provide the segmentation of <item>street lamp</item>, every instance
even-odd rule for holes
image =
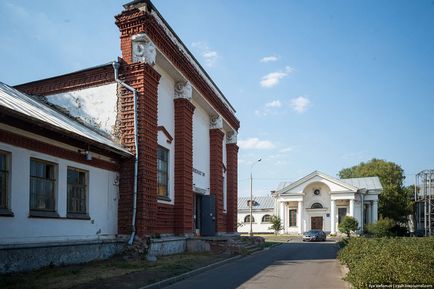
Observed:
[[[253,183],[252,172],[254,166],[260,162],[261,162],[261,159],[259,159],[251,165],[250,172],[250,220],[249,218],[250,224],[250,231],[249,235],[252,236],[253,236],[252,223],[253,218],[252,214],[253,200],[253,191],[252,187]]]

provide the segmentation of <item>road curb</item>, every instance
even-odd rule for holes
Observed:
[[[282,244],[283,243],[278,243],[269,247],[252,253],[248,255],[239,255],[217,262],[197,269],[184,273],[180,275],[176,276],[154,283],[138,288],[139,289],[157,289],[165,287],[180,281],[199,274],[221,266],[225,264],[236,260],[241,258],[258,254],[269,250],[273,248]]]

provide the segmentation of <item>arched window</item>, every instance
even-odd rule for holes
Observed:
[[[245,216],[244,221],[245,223],[249,223],[250,221],[250,215],[246,215],[248,216]],[[252,217],[252,222],[255,222],[254,217]]]
[[[271,215],[266,214],[266,216],[265,214],[262,218],[262,222],[265,223],[270,223],[271,221]]]
[[[323,208],[322,204],[318,203],[313,203],[311,207],[313,209],[318,209]]]

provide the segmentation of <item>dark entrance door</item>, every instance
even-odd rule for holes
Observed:
[[[202,203],[202,195],[198,194],[194,194],[194,220],[196,232],[199,234],[201,233],[201,215],[202,207],[201,209]]]
[[[204,196],[206,195],[202,196],[201,197],[201,209],[200,224],[200,228],[201,236],[214,236],[216,232],[215,228],[216,224],[215,215],[215,197],[214,195],[210,195]]]
[[[323,217],[311,217],[311,229],[318,230],[322,230],[323,228]]]

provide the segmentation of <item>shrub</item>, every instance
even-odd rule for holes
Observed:
[[[369,288],[369,284],[383,284],[388,285],[395,284],[434,284],[434,238],[362,238],[352,238],[344,248],[339,252],[338,256],[339,260],[349,268],[349,272],[345,278],[348,281],[357,289]]]
[[[366,232],[370,235],[372,235],[376,237],[385,237],[392,236],[392,229],[395,225],[395,221],[391,219],[388,218],[378,219],[377,223],[369,224],[368,223],[365,227]]]
[[[340,223],[338,227],[340,232],[346,233],[348,237],[349,238],[352,231],[353,231],[357,230],[358,226],[358,224],[357,220],[353,217],[349,216],[345,216],[341,223]]]
[[[271,226],[268,228],[274,230],[274,233],[277,234],[278,232],[279,231],[283,229],[280,217],[273,215],[271,218],[270,223],[271,221]]]

